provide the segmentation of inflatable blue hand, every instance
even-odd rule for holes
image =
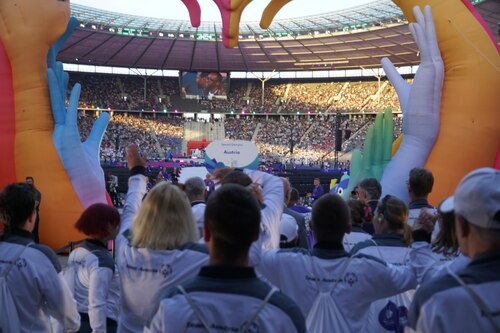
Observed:
[[[64,71],[61,62],[56,62],[54,68],[48,68],[47,73],[52,111],[55,125],[52,137],[58,154],[76,192],[82,204],[85,208],[94,203],[107,203],[104,174],[99,162],[99,148],[109,120],[109,113],[103,113],[96,121],[86,141],[82,143],[77,123],[78,102],[81,88],[78,82],[72,89],[68,105],[66,109],[65,100],[69,77]]]

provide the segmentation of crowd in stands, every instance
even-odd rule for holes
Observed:
[[[241,116],[243,117],[228,117],[224,119],[225,139],[250,141],[253,137],[263,162],[278,163],[285,165],[326,166],[333,165],[333,149],[335,145],[335,117],[331,116],[317,117],[297,117],[293,116],[267,119],[263,117]],[[156,114],[122,114],[114,111],[101,145],[101,161],[106,164],[123,161],[122,151],[129,143],[134,143],[141,147],[149,160],[162,160],[168,152],[177,154],[182,153],[182,145],[184,137],[184,121],[192,121],[179,116]],[[374,120],[374,116],[353,116],[347,119],[343,117],[340,127],[343,139],[342,152],[348,152],[357,148],[362,148],[367,130]],[[82,140],[87,137],[95,120],[94,114],[89,111],[79,114],[79,123]],[[400,135],[402,126],[402,118],[394,115],[394,139]]]
[[[153,160],[163,159],[167,152],[178,153],[182,150],[183,122],[182,117],[159,117],[155,119],[149,115],[142,115],[142,117],[130,116],[114,113],[110,120],[108,127],[104,135],[101,145],[101,161],[105,164],[123,161],[124,157],[122,153],[124,148],[129,144],[133,143],[139,146],[147,158]],[[85,140],[89,133],[95,120],[95,116],[85,113],[79,113],[79,127],[82,140]]]
[[[203,109],[214,112],[257,113],[309,113],[354,112],[378,112],[388,107],[398,111],[399,107],[397,96],[393,87],[388,81],[379,81],[322,82],[318,83],[288,82],[284,83],[274,79],[265,83],[263,105],[261,82],[257,80],[233,81],[226,99],[200,99]],[[168,110],[182,108],[182,104],[178,106],[172,97],[179,96],[178,79],[174,78],[168,78],[95,74],[70,73],[70,85],[79,82],[82,86],[80,108],[95,108],[119,110]]]

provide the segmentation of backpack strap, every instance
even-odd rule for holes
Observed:
[[[206,331],[210,333],[210,327],[201,313],[201,312],[194,302],[194,300],[192,299],[181,285],[178,285],[177,288],[184,296],[188,302],[189,305],[203,325],[206,330]]]
[[[477,293],[469,286],[467,285],[465,281],[458,276],[458,275],[451,271],[449,267],[447,267],[447,270],[450,275],[465,289],[474,301],[479,308],[480,308],[481,312],[485,314],[497,333],[500,333],[500,328],[494,320],[493,316],[491,312],[487,306]]]
[[[252,316],[250,320],[246,322],[246,324],[242,327],[241,332],[243,333],[247,332],[251,325],[258,317],[258,316],[269,302],[271,298],[278,290],[273,287],[268,293],[255,312]],[[195,314],[203,325],[206,331],[210,333],[210,327],[201,313],[198,307],[194,302],[194,301],[180,284],[177,288],[184,296],[188,302],[189,305],[195,313]]]
[[[31,242],[21,248],[18,252],[12,262],[9,266],[4,274],[0,276],[0,278],[6,278],[10,272],[13,267],[15,266],[16,262],[20,257],[27,247],[29,247],[35,243]]]
[[[258,318],[258,316],[264,308],[268,303],[273,294],[277,292],[277,288],[273,287],[268,293],[265,298],[261,303],[258,308],[249,321],[242,327],[241,331],[242,333],[246,333],[250,327],[253,322]]]

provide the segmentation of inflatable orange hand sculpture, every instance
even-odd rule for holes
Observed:
[[[433,13],[438,42],[445,68],[445,76],[442,91],[439,134],[425,166],[434,173],[436,179],[431,198],[434,203],[452,193],[462,177],[478,167],[494,166],[500,142],[500,110],[498,106],[498,88],[500,84],[500,62],[499,49],[482,19],[467,0],[393,0],[403,11],[410,22],[415,20],[411,9],[415,6],[431,5]]]
[[[2,187],[9,182],[24,181],[26,176],[33,176],[39,189],[44,196],[40,211],[40,232],[42,241],[53,247],[59,247],[71,240],[76,240],[82,237],[73,229],[73,224],[83,210],[81,191],[77,194],[73,186],[74,182],[70,178],[61,161],[61,152],[57,147],[54,118],[61,118],[62,113],[53,113],[50,102],[47,78],[47,59],[54,67],[55,63],[55,54],[51,48],[65,32],[69,19],[69,1],[2,0],[0,4],[0,88],[0,152],[3,166],[0,172],[0,183]],[[62,66],[59,65],[58,77],[61,81],[59,95],[65,97],[67,81],[67,74],[62,76]],[[103,193],[94,193],[94,197],[104,197]]]

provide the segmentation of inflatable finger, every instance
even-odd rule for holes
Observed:
[[[239,30],[239,26],[242,12],[245,8],[252,0],[214,0],[218,7],[221,14],[222,22],[222,38],[223,44],[226,48],[230,48],[238,46]]]
[[[281,10],[281,8],[291,1],[292,0],[271,0],[271,1],[266,7],[263,12],[260,23],[260,27],[263,29],[268,29],[277,13]]]
[[[200,6],[197,0],[181,0],[184,4],[188,10],[190,18],[191,24],[194,27],[199,27],[201,22],[201,11]]]

